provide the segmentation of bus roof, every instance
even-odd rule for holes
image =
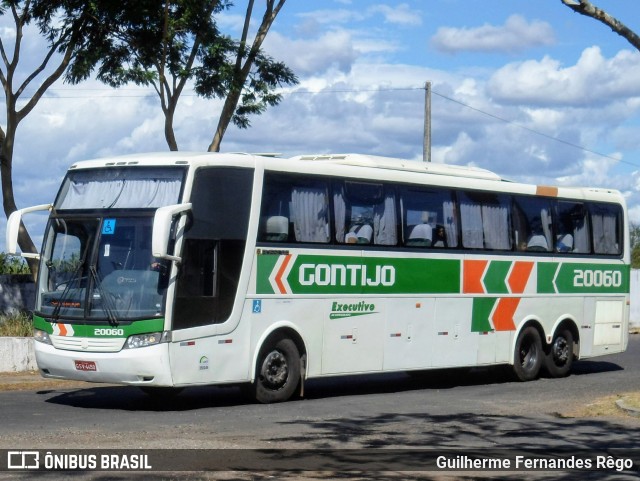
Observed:
[[[612,201],[612,196],[621,199],[621,193],[614,189],[573,187],[547,187],[508,181],[491,171],[482,168],[415,161],[380,156],[360,154],[310,154],[284,158],[274,154],[187,152],[152,152],[148,153],[119,156],[77,162],[71,166],[70,170],[92,169],[105,167],[146,166],[187,166],[198,167],[210,165],[227,165],[256,166],[260,163],[270,170],[278,170],[343,175],[347,172],[343,170],[336,171],[329,166],[340,166],[349,171],[348,176],[355,175],[361,168],[363,177],[370,178],[379,177],[381,169],[404,177],[402,173],[434,175],[442,179],[438,184],[458,183],[455,179],[466,179],[478,188],[508,192],[518,192],[554,197],[587,198]],[[500,182],[500,188],[493,183]]]
[[[320,154],[318,155],[302,155],[280,160],[303,162],[321,162],[329,164],[338,164],[348,166],[395,170],[419,173],[425,173],[499,181],[504,179],[489,170],[479,168],[435,163],[427,163],[380,156],[357,154]],[[221,161],[236,161],[241,159],[245,162],[251,158],[278,159],[278,154],[217,153],[193,152],[162,152],[158,153],[135,154],[83,161],[73,164],[70,169],[81,169],[116,166],[154,165],[158,166],[177,165],[187,165]]]

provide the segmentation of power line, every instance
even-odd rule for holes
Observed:
[[[452,98],[444,95],[432,90],[432,93],[440,97],[469,109],[490,117],[517,127],[543,137],[584,151],[592,154],[630,165],[636,167],[640,167],[639,165],[613,156],[589,149],[585,147],[545,133],[541,132],[518,123],[474,107]]]

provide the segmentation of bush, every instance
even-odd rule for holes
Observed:
[[[0,336],[19,337],[31,337],[33,334],[33,327],[32,318],[29,313],[17,313],[13,314],[5,315],[0,316]]]
[[[25,260],[21,257],[11,256],[7,254],[2,252],[0,255],[0,274],[30,274],[30,270]]]

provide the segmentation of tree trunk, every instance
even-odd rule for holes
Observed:
[[[0,135],[0,142],[2,142],[0,149],[0,180],[2,188],[3,204],[4,211],[7,218],[18,209],[15,202],[12,178],[12,161],[16,128],[16,114],[7,114],[7,132]],[[22,252],[34,253],[38,252],[36,247],[25,227],[21,223],[18,239],[18,243]],[[35,282],[38,271],[38,262],[34,259],[26,259]]]

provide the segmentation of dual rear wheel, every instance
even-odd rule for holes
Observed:
[[[534,326],[526,326],[519,334],[516,342],[513,368],[516,378],[521,381],[529,381],[537,378],[542,368],[552,377],[563,377],[568,375],[571,369],[574,357],[574,339],[571,331],[566,328],[557,329],[551,344],[545,353],[539,331]]]

